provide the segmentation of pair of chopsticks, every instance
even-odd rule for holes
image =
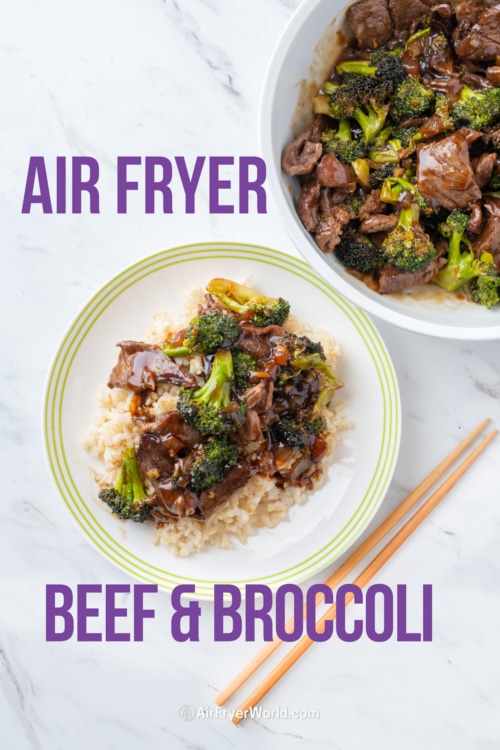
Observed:
[[[466,450],[490,422],[488,417],[466,437],[405,499],[388,517],[332,575],[325,583],[334,589],[395,526],[416,504]],[[495,428],[462,462],[425,502],[356,578],[353,583],[362,589],[375,575],[454,486],[498,433]],[[311,645],[314,641],[306,635],[301,638],[297,643],[252,693],[240,705],[234,713],[232,721],[238,725],[252,707],[257,705],[260,701]],[[276,636],[273,641],[267,643],[247,665],[215,698],[216,705],[222,706],[284,641]],[[336,602],[318,619],[317,626],[328,620],[336,619]],[[286,630],[291,631],[294,622],[293,617],[286,623]],[[350,594],[346,598],[345,603],[352,601],[354,595]],[[303,616],[307,615],[305,606]],[[322,599],[318,595],[317,603]]]

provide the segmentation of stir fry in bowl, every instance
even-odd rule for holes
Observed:
[[[231,547],[231,536],[243,541],[260,526],[274,526],[295,502],[302,502],[323,478],[342,419],[331,401],[342,384],[333,371],[339,349],[328,333],[312,331],[289,314],[290,304],[282,298],[269,298],[251,288],[220,277],[207,284],[206,292],[191,294],[188,317],[180,329],[168,315],[161,317],[145,341],[120,341],[120,353],[102,397],[96,429],[85,438],[85,447],[105,463],[105,471],[98,476],[99,499],[120,518],[140,523],[153,521],[158,531],[157,538],[178,554],[191,554],[209,543]]]
[[[331,254],[351,272],[381,294],[396,292],[430,282],[463,295],[489,309],[500,301],[500,7],[487,2],[433,5],[403,0],[364,0],[349,7],[346,15],[354,38],[343,50],[317,96],[313,100],[314,120],[282,153],[283,172],[300,180],[301,189],[296,208],[304,227],[313,234],[322,253]]]

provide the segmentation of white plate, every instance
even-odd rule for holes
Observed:
[[[206,243],[170,249],[140,261],[107,283],[73,320],[58,350],[47,382],[44,417],[45,444],[50,473],[63,500],[84,535],[109,561],[138,579],[153,582],[167,591],[182,583],[195,583],[197,598],[211,598],[213,583],[229,582],[241,587],[250,582],[276,587],[285,582],[300,582],[321,570],[347,549],[367,526],[385,496],[396,463],[400,434],[400,408],[398,388],[392,363],[376,329],[362,312],[353,308],[299,260],[270,249],[233,243]],[[288,519],[272,530],[264,529],[232,550],[210,549],[187,558],[175,557],[167,548],[154,546],[152,526],[119,522],[98,500],[90,466],[98,466],[81,447],[81,437],[92,427],[92,416],[97,410],[97,395],[106,382],[117,357],[116,342],[125,339],[141,340],[157,310],[183,311],[185,288],[205,285],[213,276],[233,278],[251,277],[253,285],[267,295],[287,298],[297,318],[330,331],[343,348],[337,373],[346,384],[338,398],[346,401],[346,413],[354,427],[341,434],[328,482],[302,506],[292,508]]]
[[[435,336],[464,340],[500,339],[500,304],[492,310],[459,298],[456,294],[447,292],[432,284],[425,285],[405,293],[382,295],[368,288],[365,284],[348,273],[332,254],[325,254],[320,251],[312,235],[305,230],[297,214],[295,204],[300,190],[297,178],[287,177],[281,170],[281,156],[283,149],[312,119],[312,99],[317,93],[322,83],[329,75],[344,39],[350,33],[345,21],[345,0],[305,0],[293,15],[278,42],[269,65],[262,93],[260,111],[260,130],[261,150],[267,166],[267,180],[284,226],[300,253],[327,282],[356,305],[386,321],[409,330]]]

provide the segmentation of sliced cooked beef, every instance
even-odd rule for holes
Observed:
[[[242,333],[247,336],[251,335],[266,336],[277,338],[282,338],[288,332],[284,327],[274,324],[263,326],[255,326],[248,323],[243,323],[241,326]]]
[[[268,338],[264,336],[254,335],[248,335],[248,336],[240,338],[239,343],[240,348],[252,356],[257,361],[267,360],[271,353],[272,345]]]
[[[464,85],[461,82],[458,78],[454,77],[446,78],[423,78],[422,81],[425,86],[432,88],[436,94],[442,94],[446,96],[450,104],[455,103],[459,98]]]
[[[470,161],[468,145],[466,136],[462,131],[458,131],[439,141],[419,145],[417,153],[417,170],[418,188],[420,192],[430,205],[434,208],[441,206],[451,211],[456,208],[466,209],[471,201],[479,200],[481,196],[481,191],[475,180]]]
[[[332,207],[329,214],[321,215],[316,234],[316,240],[321,250],[325,253],[332,253],[334,249],[339,243],[344,228],[355,216],[354,212],[348,206],[342,205]]]
[[[385,215],[383,214],[376,214],[367,218],[360,224],[359,231],[363,233],[388,232],[395,228],[398,221],[398,216],[394,213]]]
[[[500,218],[500,199],[489,196],[484,199],[483,205],[488,214]]]
[[[494,66],[491,66],[486,69],[486,78],[492,85],[496,87],[500,87],[500,68],[499,64]]]
[[[282,168],[285,173],[291,176],[298,175],[303,175],[311,173],[322,154],[323,148],[320,140],[322,131],[325,127],[325,120],[320,116],[315,119],[307,128],[284,149],[282,157]]]
[[[483,133],[480,131],[465,127],[461,127],[457,132],[458,134],[462,135],[465,139],[469,147],[479,139],[483,138]]]
[[[485,77],[476,73],[466,73],[461,76],[461,80],[463,84],[467,86],[471,89],[475,91],[481,91],[485,89],[492,89],[492,84]]]
[[[473,17],[465,18],[460,22],[454,32],[453,37],[456,54],[463,60],[484,61],[496,61],[500,54],[500,6],[496,5],[480,12],[475,19]]]
[[[430,262],[426,267],[419,271],[414,273],[405,272],[389,264],[385,265],[380,272],[379,285],[379,292],[382,294],[400,291],[420,285],[425,284],[432,280],[442,266],[446,264],[446,259],[441,257],[437,257]]]
[[[476,158],[472,162],[472,166],[477,184],[482,189],[487,185],[491,178],[496,165],[497,158],[495,153],[486,153]]]
[[[181,518],[188,517],[201,518],[200,507],[200,498],[193,492],[189,490],[182,490],[173,487],[171,479],[167,479],[158,484],[155,495],[153,497],[153,517],[160,523],[164,523]]]
[[[298,200],[297,207],[298,214],[305,228],[310,232],[314,231],[318,222],[318,205],[320,197],[320,193],[321,187],[319,182],[315,179],[310,179],[302,187]]]
[[[160,349],[152,345],[141,342],[129,341],[123,341],[118,344],[121,350],[117,363],[111,373],[108,384],[109,388],[121,387],[136,392],[148,390],[154,391],[158,383],[168,382],[190,388],[194,388],[198,385],[186,368],[178,365],[164,354]]]
[[[274,383],[271,379],[264,379],[257,384],[249,388],[244,392],[243,397],[249,409],[253,409],[258,414],[266,413],[272,406]]]
[[[359,216],[362,221],[364,219],[368,216],[374,214],[381,214],[387,212],[387,204],[382,202],[380,199],[380,189],[376,189],[371,191],[371,192],[365,199],[359,210]]]
[[[475,202],[470,205],[470,217],[467,226],[467,230],[473,234],[477,234],[480,232],[483,220],[482,210],[480,202]]]
[[[150,433],[159,436],[172,455],[175,455],[182,451],[189,451],[202,441],[202,435],[193,427],[185,423],[181,416],[179,411],[174,410],[157,419],[152,422],[148,422],[143,425],[144,432]]]
[[[389,9],[394,25],[395,31],[407,31],[410,27],[413,21],[428,16],[429,10],[427,6],[420,0],[413,0],[410,2],[407,0],[389,0]]]
[[[247,323],[241,325],[241,333],[239,341],[239,346],[258,361],[268,360],[272,350],[278,339],[283,337],[287,331],[283,327],[276,325],[271,325],[263,327],[254,326]]]
[[[483,141],[487,144],[492,146],[496,149],[500,149],[500,129],[482,135]]]
[[[250,456],[256,452],[263,450],[266,446],[266,441],[262,432],[260,418],[256,411],[250,408],[247,412],[245,423],[238,430],[230,434],[231,441],[241,449],[242,455],[246,456]]]
[[[482,252],[487,252],[492,254],[494,259],[497,272],[500,272],[500,217],[495,215],[490,215],[480,235],[473,245],[475,255],[480,256]]]
[[[393,26],[386,0],[362,0],[364,1],[351,5],[347,10],[347,19],[358,44],[361,49],[374,49],[379,47],[386,43],[391,37],[393,33]]]
[[[316,176],[320,184],[325,187],[335,188],[340,192],[346,193],[353,192],[356,187],[356,177],[354,171],[350,166],[343,163],[333,154],[328,153],[323,156],[316,168]]]
[[[199,514],[202,519],[208,518],[219,507],[224,503],[238,490],[244,486],[250,477],[252,472],[250,468],[247,464],[242,462],[229,471],[222,481],[211,488],[202,492],[200,498]]]
[[[275,444],[272,449],[276,471],[280,478],[288,483],[293,483],[311,466],[312,462],[309,453],[297,448],[286,445]]]
[[[137,451],[137,460],[142,475],[146,477],[156,485],[156,483],[171,476],[175,465],[175,461],[171,456],[167,448],[158,436],[150,434],[143,434],[140,439],[139,445]]]

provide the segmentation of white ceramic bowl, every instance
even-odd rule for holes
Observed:
[[[268,167],[268,183],[282,220],[294,243],[303,256],[324,279],[339,292],[366,311],[405,329],[434,336],[467,340],[500,339],[500,305],[493,310],[488,310],[444,291],[435,285],[429,284],[408,292],[381,296],[348,274],[332,255],[325,255],[318,248],[312,236],[306,231],[297,215],[294,204],[299,192],[298,180],[282,173],[280,165],[282,149],[312,120],[312,99],[329,73],[341,46],[350,33],[345,21],[345,6],[342,0],[305,0],[293,16],[279,40],[269,66],[261,100],[260,121],[261,148]]]

